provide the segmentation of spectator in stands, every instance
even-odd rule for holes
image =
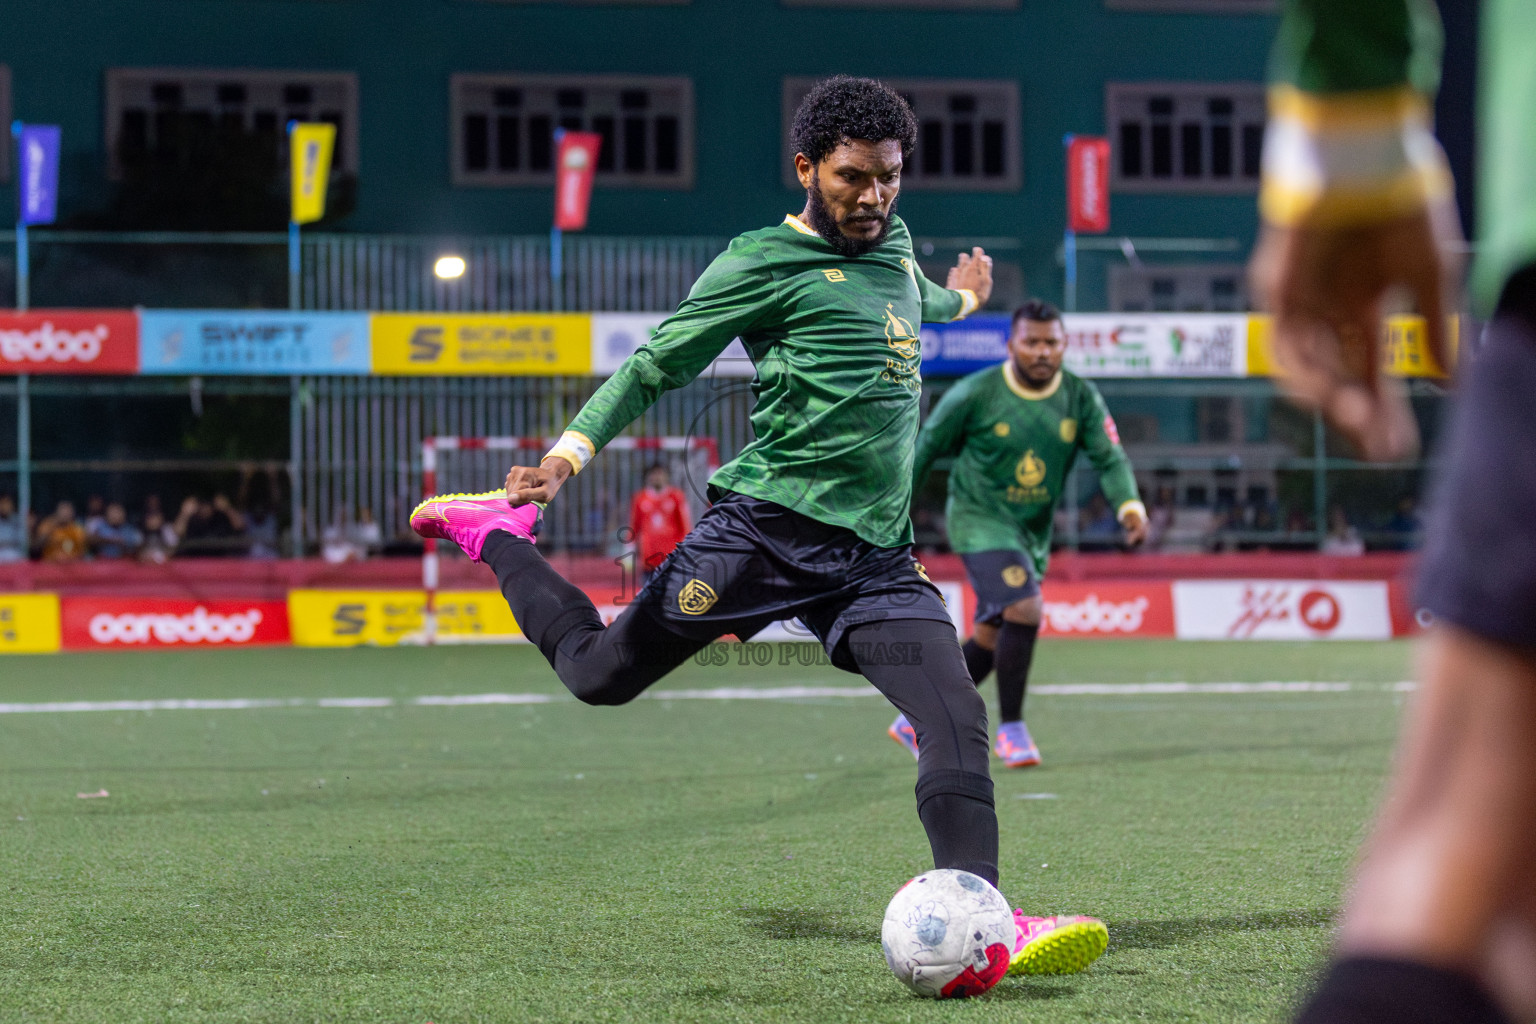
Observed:
[[[147,510],[143,518],[142,544],[139,550],[139,561],[158,565],[165,563],[174,553],[179,539],[174,527],[165,521],[163,514],[158,510],[158,500],[155,507]]]
[[[92,494],[87,498],[85,515],[82,524],[86,534],[88,543],[94,532],[105,523],[105,502],[100,494]]]
[[[87,552],[87,541],[84,528],[76,516],[76,511],[72,502],[63,499],[58,504],[54,513],[40,521],[35,532],[35,543],[40,547],[42,561],[65,563],[83,560]]]
[[[106,506],[105,512],[101,519],[94,527],[87,520],[86,531],[88,548],[96,558],[109,560],[135,558],[143,542],[143,533],[128,521],[125,509],[121,502],[114,501]]]
[[[246,537],[250,545],[248,552],[248,558],[262,560],[271,560],[279,558],[279,524],[274,512],[267,504],[256,505],[246,517]]]
[[[1342,507],[1334,504],[1329,511],[1329,531],[1320,548],[1323,554],[1346,556],[1359,556],[1365,552],[1365,544],[1359,533],[1350,523]]]
[[[27,540],[28,532],[17,509],[13,498],[7,494],[0,494],[0,563],[14,562],[24,560],[27,556],[28,545]]]
[[[224,557],[242,554],[245,548],[245,519],[224,494],[219,493],[211,501],[190,497],[184,501],[174,526],[178,537],[178,554],[182,556]]]
[[[657,462],[646,469],[644,488],[634,494],[631,501],[629,525],[636,548],[637,570],[643,585],[689,531],[689,512],[686,497],[680,489],[672,485],[669,471],[665,465]]]
[[[1392,546],[1396,550],[1410,550],[1418,547],[1422,526],[1416,500],[1412,495],[1405,495],[1400,499],[1392,516],[1385,525],[1385,530],[1395,535]]]
[[[333,522],[322,531],[321,542],[321,556],[329,564],[340,564],[364,560],[366,553],[355,544],[352,538],[353,531],[348,510],[344,505],[336,510]]]
[[[1146,551],[1155,551],[1161,548],[1164,537],[1172,525],[1176,509],[1176,497],[1172,487],[1165,484],[1157,487],[1149,507],[1148,532],[1148,539],[1142,549]]]
[[[359,509],[357,521],[347,528],[347,538],[357,552],[358,561],[377,555],[382,550],[383,541],[381,528],[374,518],[371,508],[365,506]]]
[[[1080,550],[1110,550],[1119,548],[1121,544],[1121,529],[1114,512],[1101,492],[1095,492],[1081,510],[1079,515],[1080,531]]]

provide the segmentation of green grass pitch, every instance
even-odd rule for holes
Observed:
[[[391,698],[378,706],[0,714],[0,1018],[21,1022],[368,1022],[1279,1021],[1324,954],[1343,879],[1381,787],[1404,695],[1380,684],[1411,678],[1404,644],[1215,644],[1066,641],[1042,645],[1034,683],[1339,679],[1354,684],[1347,692],[1033,695],[1027,709],[1046,764],[1021,773],[996,770],[1004,894],[1036,913],[1089,912],[1110,922],[1111,948],[1090,971],[1073,977],[1005,980],[991,995],[962,1004],[912,998],[886,971],[877,937],[884,906],[896,887],[930,863],[913,804],[914,763],[883,733],[892,713],[879,698],[848,696],[793,700],[643,700],[623,708],[592,709],[568,700],[526,705],[414,706],[417,695],[563,691],[532,648],[208,651],[9,658],[0,669],[0,703],[192,698]],[[686,666],[657,689],[856,685],[855,676],[796,664],[784,666]]]

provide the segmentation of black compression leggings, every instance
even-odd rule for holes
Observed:
[[[923,619],[896,619],[850,627],[844,640],[861,673],[905,715],[917,731],[920,753],[916,793],[919,813],[932,847],[936,867],[958,867],[997,882],[998,834],[988,767],[988,729],[985,704],[971,680],[952,625]],[[531,543],[497,531],[485,543],[483,557],[496,573],[502,591],[523,633],[539,648],[569,691],[584,703],[599,705],[626,704],[708,644],[676,634],[636,604],[606,628],[590,600],[549,566]]]

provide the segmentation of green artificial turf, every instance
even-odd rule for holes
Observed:
[[[1280,1019],[1320,961],[1346,869],[1380,789],[1403,695],[1381,685],[1411,676],[1403,644],[1213,644],[1073,641],[1042,645],[1036,683],[1341,679],[1360,684],[1343,693],[1032,696],[1027,711],[1047,763],[1027,772],[996,772],[1004,894],[1035,913],[1090,912],[1110,922],[1110,951],[1086,974],[1004,982],[991,995],[962,1004],[917,1000],[891,979],[880,954],[878,926],[889,895],[930,861],[913,806],[914,763],[883,734],[892,714],[880,699],[852,696],[782,701],[643,700],[622,708],[589,708],[568,700],[532,705],[412,706],[422,694],[561,693],[558,682],[530,647],[317,651],[201,651],[14,658],[0,662],[0,702],[182,698],[392,698],[389,706],[0,714],[0,1017],[7,1021],[378,1021],[447,1024],[476,1021],[1239,1021]],[[657,689],[856,685],[856,677],[795,663],[780,667],[686,665]]]

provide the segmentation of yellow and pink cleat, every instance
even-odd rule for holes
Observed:
[[[516,508],[511,507],[504,491],[473,494],[447,494],[432,497],[419,504],[410,515],[410,525],[417,534],[425,538],[448,540],[456,544],[474,561],[479,561],[486,538],[495,530],[503,530],[512,535],[535,542],[542,507],[536,503],[529,503]]]
[[[1032,917],[1017,908],[1014,912],[1017,939],[1008,970],[1009,975],[1049,975],[1078,973],[1091,965],[1108,947],[1108,927],[1096,918],[1081,916]]]

